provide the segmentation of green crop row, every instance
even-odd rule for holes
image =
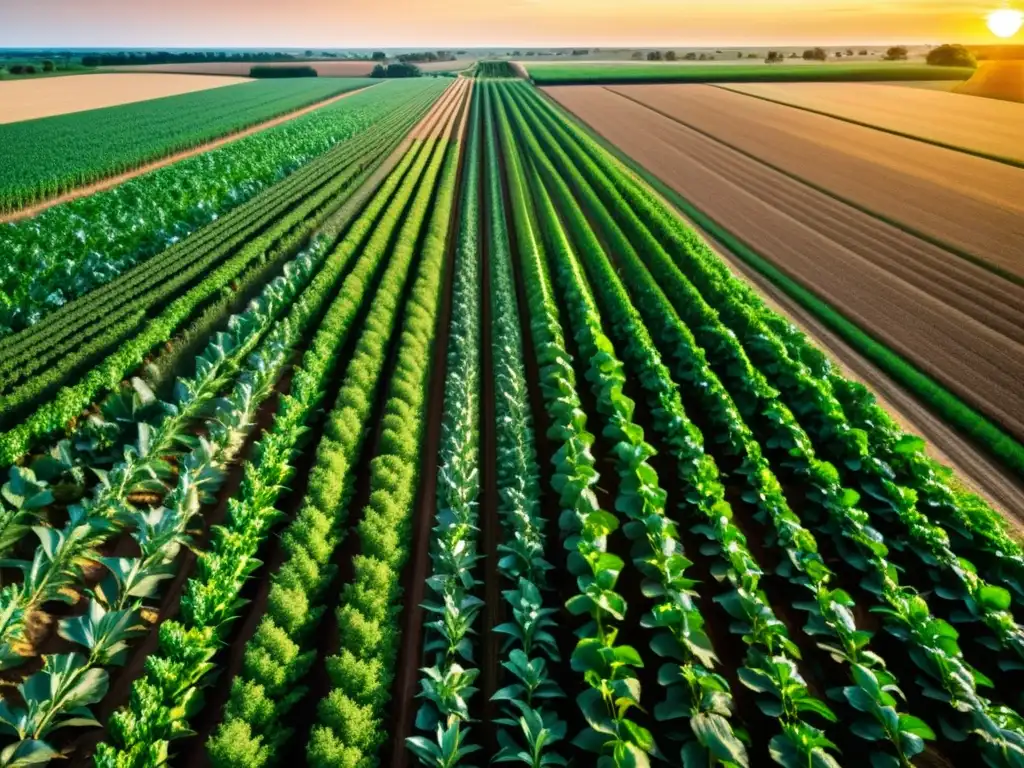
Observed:
[[[446,271],[445,250],[455,191],[459,151],[458,141],[448,144],[436,189],[429,188],[413,202],[414,216],[425,217],[433,197],[433,207],[420,249],[420,265],[406,308],[398,344],[396,365],[385,402],[377,453],[369,465],[369,500],[356,527],[361,553],[353,559],[354,577],[342,588],[337,617],[340,634],[339,653],[326,659],[332,682],[331,692],[322,700],[306,751],[307,763],[320,767],[368,763],[387,732],[383,711],[388,701],[398,648],[401,569],[409,555],[413,511],[419,479],[420,458],[424,448],[427,399],[440,300]],[[400,242],[400,248],[414,248],[412,242]]]
[[[39,406],[26,418],[0,436],[0,463],[11,463],[27,450],[41,437],[62,429],[102,392],[114,389],[125,376],[140,364],[153,347],[170,339],[195,310],[220,292],[241,274],[254,259],[280,259],[300,246],[314,229],[340,205],[336,187],[345,188],[349,177],[342,175],[329,182],[321,191],[294,208],[207,275],[203,281],[172,301],[159,315],[148,321],[122,344],[74,384],[60,389],[53,398]],[[109,339],[101,338],[90,343],[23,387],[0,399],[6,412],[32,402],[34,397],[44,394],[70,370],[90,358],[93,345],[105,349],[110,343]],[[125,320],[106,332],[105,336],[123,332],[121,326],[130,324]]]
[[[673,373],[699,403],[705,419],[715,427],[720,452],[746,456],[738,473],[751,488],[743,496],[759,507],[761,523],[771,523],[775,531],[774,545],[787,549],[789,578],[801,572],[817,593],[817,606],[798,606],[812,613],[807,632],[828,632],[841,641],[844,637],[842,617],[852,603],[846,593],[822,591],[828,572],[817,561],[813,539],[785,507],[778,488],[743,422],[748,418],[769,452],[788,451],[786,469],[810,480],[809,513],[818,509],[831,525],[830,532],[855,544],[861,555],[853,560],[874,576],[871,594],[886,606],[887,626],[907,643],[910,658],[935,684],[922,684],[925,695],[951,702],[953,707],[943,733],[977,734],[982,753],[991,765],[1014,765],[1021,753],[1020,717],[1010,709],[991,704],[976,693],[974,681],[988,682],[965,663],[952,628],[929,613],[926,601],[898,583],[878,534],[866,526],[867,515],[855,507],[860,496],[841,485],[840,472],[815,458],[811,440],[761,375],[742,354],[738,340],[756,341],[735,324],[735,334],[713,335],[718,320],[702,310],[703,300],[697,293],[678,294],[684,286],[682,275],[657,266],[661,246],[634,229],[643,261],[608,214],[601,234],[618,258],[632,253],[622,273],[627,282],[635,285],[637,306],[673,361]],[[573,148],[564,118],[556,119],[537,99],[531,125],[546,138],[546,146],[571,172],[567,174],[591,216],[598,216],[606,202],[619,223],[640,215],[651,221],[651,213],[636,196],[627,201],[606,193],[611,189],[595,162],[619,190],[638,187],[577,130],[576,143],[587,147],[587,154],[574,151],[575,166],[564,150]],[[919,752],[931,732],[919,719],[903,715],[886,720],[895,700],[883,706],[887,678],[876,667],[871,676],[864,675],[865,634],[855,645],[829,646],[829,652],[852,665],[858,694],[844,691],[851,707],[874,717],[878,725],[857,726],[855,733],[870,740],[890,740],[901,759]],[[996,621],[1009,603],[1008,594],[992,587],[981,593],[976,605],[981,613],[988,612],[995,629],[1013,633],[1016,629]],[[687,362],[699,348],[679,318],[692,322],[695,334],[703,339],[707,360],[695,368]],[[604,257],[589,262],[604,270],[593,277],[603,292],[614,278]],[[758,360],[772,337],[765,325],[759,328]],[[580,178],[581,171],[607,196],[602,203]],[[791,366],[788,381],[776,381],[792,393],[798,371]],[[737,396],[736,404],[720,385],[712,366]],[[672,442],[681,464],[687,453],[678,453],[691,439]],[[768,371],[785,370],[783,358],[776,354]],[[701,273],[701,265],[686,263],[687,277]],[[578,218],[576,232],[589,233],[588,221]],[[665,409],[664,398],[652,400],[652,409]],[[855,473],[861,466],[850,462],[841,471]],[[590,235],[590,247],[600,254],[601,244]],[[561,132],[557,142],[544,125]],[[804,407],[799,412],[801,419],[816,409]],[[563,182],[562,199],[573,198]],[[849,429],[833,428],[835,434],[849,434]],[[816,432],[816,438],[826,445],[824,432]],[[725,308],[719,307],[723,320],[731,316]],[[858,634],[845,633],[846,640],[857,640]],[[921,515],[912,522],[929,525]],[[842,414],[833,403],[831,416]],[[519,96],[524,102],[530,99],[522,90]],[[877,707],[864,694],[873,694]],[[635,319],[623,327],[635,328]],[[653,381],[647,373],[640,380]]]
[[[833,461],[845,483],[860,492],[863,506],[879,521],[890,521],[889,529],[909,538],[910,548],[929,571],[942,597],[961,602],[967,613],[962,622],[980,621],[992,632],[992,648],[1007,651],[1013,665],[1024,662],[1024,633],[1011,612],[1011,595],[1005,588],[988,584],[973,568],[964,565],[950,548],[947,533],[916,508],[917,491],[892,482],[892,469],[869,451],[866,434],[851,427],[828,382],[813,378],[808,368],[789,356],[785,346],[758,316],[726,290],[705,290],[716,302],[712,308],[686,275],[708,276],[710,252],[699,253],[677,248],[674,262],[636,214],[650,210],[635,194],[628,202],[605,178],[602,197],[638,246],[644,265],[665,292],[682,320],[693,329],[696,341],[706,350],[709,361],[736,394],[737,402],[746,419],[758,416],[770,423],[796,421],[807,426],[801,442],[814,443],[825,457]],[[579,148],[573,154],[583,168],[593,161]]]
[[[292,734],[285,718],[306,690],[302,681],[312,659],[310,646],[315,642],[315,632],[324,615],[330,587],[336,575],[329,560],[343,539],[354,482],[353,473],[369,432],[366,426],[383,373],[388,342],[398,322],[400,288],[409,278],[410,258],[393,258],[384,266],[394,236],[415,236],[423,221],[408,213],[415,190],[430,188],[433,158],[443,150],[418,141],[387,183],[395,192],[384,218],[375,226],[358,265],[343,283],[339,296],[352,320],[371,286],[380,283],[327,421],[310,477],[310,485],[296,519],[290,523],[283,537],[289,556],[273,579],[267,611],[247,649],[242,673],[232,681],[232,694],[226,708],[224,724],[206,746],[215,766],[256,766],[274,761]],[[367,217],[355,226],[367,232],[374,219]],[[389,197],[381,196],[374,201],[383,207]]]
[[[9,155],[0,173],[0,212],[15,210],[43,199],[54,197],[77,187],[136,168],[148,162],[249,127],[340,94],[373,84],[372,79],[347,79],[307,80],[299,83],[253,82],[8,124],[0,126],[0,143],[20,150]]]
[[[345,140],[372,128],[396,107],[428,91],[438,96],[445,84],[425,79],[377,86],[296,119],[131,180],[109,190],[60,204],[34,217],[5,226],[0,233],[0,248],[8,257],[0,277],[0,335],[33,325],[58,306],[107,282],[125,270],[162,251]]]
[[[38,369],[84,343],[127,314],[152,307],[183,290],[252,238],[269,227],[304,198],[310,198],[327,186],[344,189],[352,184],[368,166],[378,162],[405,133],[426,107],[425,103],[413,103],[380,123],[376,131],[362,134],[342,144],[197,233],[90,293],[65,305],[37,325],[0,341],[4,359],[0,364],[0,385],[6,388],[10,383],[29,378]]]

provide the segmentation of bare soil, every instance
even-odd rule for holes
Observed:
[[[1019,168],[736,93],[714,86],[692,85],[617,86],[611,89],[645,104],[839,198],[961,250],[1020,277],[1024,277],[1024,169]],[[561,100],[567,93],[564,88],[549,92]]]
[[[32,217],[55,205],[94,194],[119,185],[131,179],[196,155],[204,153],[258,132],[269,129],[364,90],[356,89],[332,97],[214,140],[168,156],[115,176],[108,177],[22,209],[7,213],[0,213],[0,224],[8,222]]]
[[[964,99],[953,93],[917,88],[910,90],[886,84],[854,83],[754,83],[722,85],[718,87],[846,119],[976,152],[1024,161],[1024,105],[992,100]]]
[[[1020,438],[1024,437],[1024,348],[1012,325],[1019,324],[1024,297],[1018,286],[817,191],[702,134],[605,88],[548,88],[555,98],[667,183],[737,237],[756,246],[759,253],[829,302],[832,306]],[[965,159],[1016,172],[1007,166],[962,155]],[[690,118],[701,107],[695,106],[685,113]],[[870,134],[876,132],[832,121]],[[725,97],[746,98],[718,90]],[[880,135],[913,145],[911,141]]]
[[[195,77],[187,75],[163,75],[137,73],[124,75],[99,74],[77,77],[58,77],[35,80],[22,80],[0,81],[0,124],[10,123],[118,105],[239,84],[249,80],[238,77]]]

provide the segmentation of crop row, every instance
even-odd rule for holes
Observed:
[[[39,438],[64,428],[100,393],[115,388],[125,375],[138,366],[155,346],[173,337],[177,330],[197,309],[217,295],[248,268],[254,260],[267,259],[280,261],[301,245],[322,221],[331,215],[345,198],[337,194],[346,190],[349,180],[346,175],[339,175],[286,214],[207,274],[202,281],[172,301],[154,318],[132,326],[133,334],[73,385],[65,386],[19,423],[0,435],[0,462],[9,464],[31,447]],[[90,358],[92,344],[104,349],[110,342],[105,336],[119,333],[119,326],[133,323],[129,318],[43,374],[2,399],[6,412],[33,402],[33,397],[48,394],[53,381],[60,382],[62,376]]]
[[[944,599],[960,601],[969,615],[963,622],[980,621],[992,632],[995,650],[1003,649],[1021,659],[1024,634],[1009,610],[1012,596],[1005,588],[988,584],[978,574],[962,565],[949,546],[947,533],[916,508],[916,490],[891,481],[893,470],[867,448],[865,435],[850,426],[828,383],[816,380],[800,361],[791,357],[783,342],[755,314],[723,290],[706,292],[715,302],[713,309],[685,275],[707,275],[708,252],[700,258],[681,248],[674,249],[675,263],[626,204],[606,186],[607,197],[634,238],[642,244],[643,263],[662,287],[682,320],[694,329],[695,338],[708,353],[708,359],[736,389],[747,390],[737,401],[748,420],[760,409],[765,420],[799,428],[798,443],[814,444],[836,467],[844,483],[859,492],[865,506],[888,531],[908,538],[913,552],[929,570]],[[975,555],[972,550],[961,550],[963,556]]]
[[[356,78],[289,82],[266,80],[32,120],[0,125],[0,144],[21,149],[10,155],[0,174],[0,212],[15,210],[105,177],[109,177],[167,155],[237,131],[340,94],[368,86],[374,81]]]
[[[462,160],[465,165],[460,205],[461,218],[453,264],[452,317],[446,356],[446,375],[438,461],[436,511],[430,550],[432,568],[426,584],[430,597],[423,605],[428,617],[423,652],[427,665],[420,670],[421,704],[416,719],[416,729],[429,735],[409,737],[408,745],[425,765],[434,765],[437,748],[431,738],[438,731],[446,734],[463,755],[472,751],[465,743],[461,725],[470,719],[469,700],[476,691],[473,684],[479,673],[477,640],[482,600],[472,594],[481,582],[473,575],[478,561],[480,474],[481,367],[481,305],[478,197],[479,193],[478,144],[475,127],[479,112],[475,108]]]
[[[372,306],[362,328],[318,447],[308,489],[298,514],[285,531],[283,539],[288,556],[273,580],[266,613],[247,648],[243,672],[232,681],[231,697],[226,708],[224,723],[207,747],[216,765],[252,765],[274,760],[292,733],[286,717],[307,690],[302,682],[311,662],[316,630],[324,616],[328,590],[338,575],[329,562],[343,540],[354,484],[354,473],[369,433],[367,427],[377,390],[381,387],[388,344],[400,316],[401,288],[409,278],[410,250],[394,254],[380,280]],[[416,157],[409,176],[402,180],[386,218],[376,226],[358,268],[347,277],[339,295],[357,296],[360,291],[369,291],[396,235],[415,238],[423,222],[412,196],[419,186],[421,196],[432,188],[443,147],[418,143],[410,154]]]
[[[788,478],[793,471],[810,480],[813,510],[836,526],[822,532],[838,532],[861,547],[861,559],[880,582],[865,594],[887,606],[888,626],[909,645],[911,660],[933,679],[939,688],[925,686],[924,693],[955,702],[969,724],[963,731],[983,734],[979,744],[993,764],[1011,761],[1020,744],[1019,718],[1010,710],[990,704],[974,692],[974,680],[986,680],[965,664],[951,627],[928,612],[926,601],[898,583],[877,534],[866,527],[867,515],[856,507],[859,497],[840,482],[872,459],[861,453],[861,465],[849,460],[838,470],[814,457],[811,438],[827,447],[825,432],[805,433],[799,422],[812,415],[842,414],[834,402],[830,411],[797,403],[798,393],[814,403],[806,380],[801,391],[791,384],[799,372],[777,352],[771,363],[761,354],[772,334],[760,325],[756,339],[737,324],[726,334],[716,332],[716,318],[702,310],[703,298],[694,292],[684,294],[682,273],[658,268],[659,243],[645,236],[636,215],[650,214],[639,197],[616,198],[603,174],[613,177],[619,190],[635,190],[640,185],[614,172],[590,143],[585,154],[573,146],[564,119],[558,119],[541,101],[521,88],[510,101],[521,103],[529,130],[541,139],[533,157],[548,156],[544,177],[559,201],[579,200],[591,221],[597,221],[602,241],[596,241],[587,221],[572,205],[560,205],[562,215],[576,220],[575,232],[582,255],[590,251],[587,268],[605,303],[614,299],[614,278],[600,244],[606,241],[623,263],[623,277],[656,341],[673,362],[672,375],[701,406],[702,421],[716,432],[715,454],[742,459],[733,474],[748,487],[743,498],[760,509],[759,522],[773,526],[773,545],[786,551],[785,577],[812,590],[816,601],[797,606],[811,612],[808,632],[831,634],[836,644],[827,647],[835,659],[850,666],[854,688],[844,691],[849,705],[876,720],[854,731],[864,738],[889,741],[901,761],[919,752],[933,732],[917,718],[897,713],[894,680],[865,645],[869,636],[850,624],[852,597],[827,586],[832,577],[821,561],[814,538],[788,507],[757,441],[776,459],[782,449],[791,457],[780,464]],[[1007,611],[1009,594],[954,566],[939,535],[919,534],[929,554],[944,557],[948,568],[978,596],[969,606],[1012,651],[1017,630]],[[709,491],[705,484],[717,475],[713,462],[702,469],[692,446],[700,431],[680,430],[681,407],[667,410],[664,392],[649,392],[656,428],[682,468],[691,466],[692,478],[705,478],[698,499]],[[742,573],[734,553],[743,550],[742,534],[729,528],[728,518],[708,511],[707,524],[694,529],[730,552],[733,570]],[[753,345],[762,340],[755,357],[770,374],[787,369],[790,379],[775,378],[776,391],[742,353],[741,340]],[[892,504],[889,520],[904,521],[941,533],[928,519]],[[728,599],[725,604],[735,618],[742,619],[742,600]],[[834,419],[830,438],[840,442],[844,431]],[[777,398],[790,396],[797,417]],[[649,373],[639,374],[646,387],[658,380]],[[792,742],[806,744],[811,742],[787,731]],[[686,264],[687,276],[699,271],[692,261]],[[756,563],[750,560],[746,569],[757,577]],[[643,371],[644,357],[639,354],[633,363]],[[881,495],[899,490],[882,484]],[[620,327],[636,329],[636,317]],[[675,421],[658,417],[677,412]],[[745,685],[757,681],[740,674]],[[731,316],[719,305],[723,321]],[[735,404],[723,384],[736,395]],[[949,508],[954,496],[944,497]],[[634,252],[631,240],[642,246]],[[937,637],[943,650],[935,651]]]
[[[291,121],[126,182],[110,190],[58,205],[35,217],[5,226],[0,234],[0,247],[8,256],[0,276],[0,335],[35,324],[47,313],[164,249],[298,169],[336,144],[372,127],[395,107],[426,91],[439,94],[444,84],[433,80],[382,84]]]
[[[32,376],[35,370],[81,345],[127,315],[156,306],[185,288],[255,236],[266,230],[304,198],[309,198],[326,186],[343,189],[359,179],[364,169],[383,157],[426,107],[426,103],[412,103],[382,121],[372,133],[361,134],[342,144],[184,241],[130,270],[113,281],[64,306],[33,327],[0,341],[5,356],[0,368],[0,381],[5,389],[11,383]]]
[[[395,366],[384,405],[377,448],[369,466],[369,498],[356,529],[360,554],[352,558],[352,576],[343,586],[336,614],[340,638],[338,652],[326,660],[332,688],[319,706],[306,751],[307,762],[314,766],[354,765],[370,760],[387,733],[385,714],[398,651],[398,613],[401,597],[401,571],[410,551],[411,525],[419,480],[420,457],[423,450],[428,392],[442,288],[448,267],[445,260],[447,238],[455,194],[460,141],[441,144],[444,155],[436,188],[417,196],[412,208],[421,216],[432,207],[420,248],[419,268],[404,313]],[[399,242],[399,248],[415,248],[414,244]],[[462,108],[461,99],[453,118]]]

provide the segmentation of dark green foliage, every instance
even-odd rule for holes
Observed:
[[[934,66],[967,67],[973,68],[977,67],[977,61],[972,53],[964,45],[954,44],[943,44],[928,52],[926,59],[927,63]]]
[[[266,79],[285,78],[313,78],[318,77],[318,73],[315,67],[311,66],[280,66],[258,65],[252,67],[249,73],[249,77]]]

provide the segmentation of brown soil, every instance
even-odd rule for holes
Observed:
[[[124,104],[238,84],[248,80],[237,77],[197,77],[186,75],[155,75],[139,73],[129,75],[93,74],[86,77],[57,77],[38,80],[16,80],[0,82],[0,124],[10,123]]]
[[[253,66],[287,67],[300,66],[313,66],[320,77],[361,77],[370,75],[375,63],[370,61],[322,60],[318,61],[268,62],[229,62],[175,63],[132,66],[113,66],[100,68],[102,72],[119,73],[141,72],[146,73],[174,73],[198,75],[230,75],[247,77]]]
[[[461,200],[462,166],[464,158],[460,157],[454,204],[448,234],[444,285],[435,340],[421,477],[410,559],[403,574],[404,600],[402,615],[404,619],[399,660],[392,695],[394,713],[391,722],[391,768],[405,768],[409,762],[405,741],[413,731],[422,643],[425,587],[430,568],[429,545],[436,512],[436,488],[438,465],[438,450],[443,412],[448,340],[451,317],[453,266]],[[454,124],[459,140],[464,135],[465,115],[468,111],[468,88],[457,86],[448,90],[455,93],[461,114],[456,113]]]
[[[1024,434],[1024,349],[1012,327],[1024,302],[1020,288],[809,187],[676,122],[605,88],[549,88],[553,96],[647,168],[656,169],[659,176],[713,219],[806,286],[859,325],[1022,439]],[[1017,170],[995,163],[979,160],[996,169]],[[746,98],[718,90],[727,97]]]
[[[1014,167],[732,92],[713,86],[639,85],[609,89],[640,101],[816,187],[1024,278],[1024,170]],[[580,101],[586,92],[564,87],[547,89],[556,99]]]
[[[314,104],[258,124],[240,131],[157,160],[121,174],[103,179],[14,212],[0,213],[0,224],[32,217],[55,205],[100,192],[121,184],[131,179],[193,156],[207,152],[250,135],[276,126],[360,92],[365,89],[356,89],[329,98]]]
[[[1024,106],[992,100],[981,102],[936,90],[902,88],[884,84],[856,83],[757,83],[720,85],[721,88],[859,122],[984,154],[1024,161]]]

